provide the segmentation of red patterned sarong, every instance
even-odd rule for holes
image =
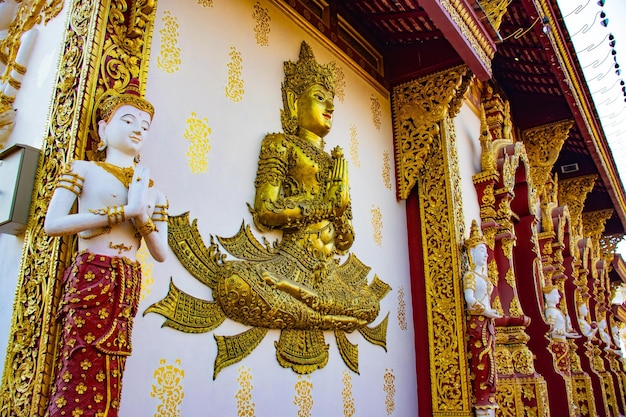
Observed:
[[[140,295],[141,274],[140,265],[125,258],[111,257],[84,252],[77,255],[72,265],[64,272],[64,293],[58,315],[61,324],[61,344],[57,362],[57,372],[48,407],[49,417],[117,417],[121,395],[121,382],[126,358],[131,352],[131,335],[133,319],[136,314]]]
[[[497,380],[495,354],[495,331],[494,320],[480,315],[469,315],[467,318],[468,323],[467,327],[469,335],[470,354],[471,356],[470,363],[473,382],[473,393],[474,399],[473,404],[475,409],[497,409],[498,405],[496,399],[496,386]]]

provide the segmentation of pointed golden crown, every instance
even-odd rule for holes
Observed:
[[[486,242],[476,220],[474,219],[471,224],[470,235],[465,241],[465,245],[467,249],[473,248],[479,244],[485,244]]]
[[[334,94],[337,82],[336,67],[334,62],[325,65],[321,65],[316,62],[312,49],[305,41],[302,41],[298,62],[288,61],[284,62],[284,66],[285,80],[283,84],[283,91],[293,91],[298,97],[310,86],[316,84],[322,85]]]
[[[114,94],[106,98],[99,106],[99,113],[100,119],[108,121],[118,108],[124,105],[130,105],[148,113],[152,119],[154,112],[154,106],[148,101],[140,96],[139,82],[135,79],[131,79],[124,93],[120,94]]]

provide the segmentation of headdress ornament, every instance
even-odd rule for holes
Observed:
[[[542,291],[544,294],[548,294],[554,290],[559,288],[555,285],[553,284],[548,284],[543,286]]]
[[[283,91],[288,90],[293,92],[298,96],[302,94],[307,87],[316,84],[322,85],[334,94],[337,82],[336,67],[334,62],[325,65],[321,65],[316,62],[312,49],[305,41],[302,41],[298,62],[286,61],[284,65],[285,80],[283,84]]]
[[[99,107],[99,114],[100,120],[104,120],[108,121],[118,108],[124,105],[130,105],[148,113],[152,118],[154,114],[154,106],[140,95],[139,81],[134,78],[130,80],[124,93],[115,93],[103,100]]]
[[[470,249],[480,244],[484,244],[486,243],[483,235],[480,229],[476,220],[472,220],[470,232],[470,236],[465,240],[465,248]]]

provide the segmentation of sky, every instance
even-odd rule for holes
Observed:
[[[626,0],[557,0],[560,8],[596,107],[605,134],[623,184],[626,183],[626,104],[624,91],[626,91]],[[626,260],[626,240],[622,240],[617,250]]]

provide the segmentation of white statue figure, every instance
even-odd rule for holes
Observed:
[[[588,323],[587,319],[589,311],[586,302],[580,302],[578,308],[578,321],[580,329],[583,335],[591,340],[594,337],[597,331],[597,327],[596,323]]]
[[[566,316],[558,306],[561,297],[557,287],[553,285],[547,285],[544,289],[545,306],[544,313],[547,323],[551,325],[551,329],[550,334],[553,339],[559,341],[564,341],[568,338],[578,338],[581,336],[573,330],[569,321],[569,317]]]
[[[608,330],[608,326],[606,320],[606,318],[602,318],[598,323],[598,327],[599,333],[601,339],[605,345],[604,350],[619,356],[622,356],[622,352],[618,349],[614,349],[613,342]]]
[[[477,416],[494,417],[498,406],[496,399],[497,387],[495,353],[495,326],[494,319],[501,317],[499,313],[491,307],[491,297],[494,286],[489,278],[487,265],[488,255],[487,247],[476,221],[472,221],[470,236],[466,241],[465,245],[469,252],[471,269],[464,274],[464,293],[467,306],[467,329],[469,336],[469,349],[471,353],[470,367],[473,383],[473,406]]]
[[[623,356],[622,343],[621,338],[621,334],[619,326],[614,322],[612,328],[611,326],[611,331],[615,345],[622,354]]]
[[[99,148],[107,150],[104,162],[78,160],[62,171],[48,209],[44,227],[49,235],[78,234],[78,251],[63,278],[63,295],[58,311],[61,333],[56,378],[49,401],[48,410],[50,417],[106,415],[110,417],[117,417],[125,358],[131,354],[131,336],[133,320],[137,312],[141,288],[141,267],[135,257],[143,240],[154,260],[161,262],[166,259],[168,220],[166,196],[153,186],[148,168],[136,163],[137,158],[147,140],[154,110],[151,104],[139,96],[130,86],[126,94],[115,94],[105,99],[99,109],[98,131],[101,141]],[[89,386],[90,395],[83,395],[82,386]],[[77,199],[78,203],[77,214],[71,211]]]
[[[0,150],[5,146],[13,129],[15,121],[15,112],[12,108],[12,104],[20,87],[24,74],[38,35],[37,29],[31,28],[23,33],[18,33],[19,39],[9,39],[11,27],[23,2],[14,0],[0,1],[0,53],[6,54],[8,62],[4,63],[0,60]],[[16,52],[12,52],[16,45],[20,46]]]

